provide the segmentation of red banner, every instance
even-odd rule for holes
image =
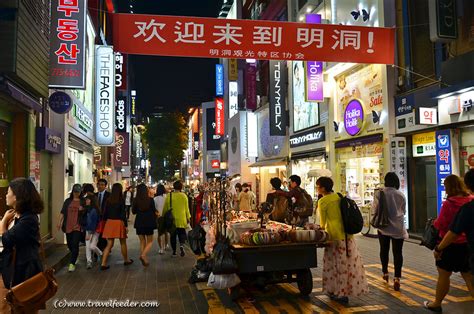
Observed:
[[[113,19],[114,25],[114,49],[120,52],[130,54],[197,57],[284,60],[318,60],[330,62],[375,63],[386,64],[394,64],[395,29],[324,24],[313,24],[256,20],[237,20],[172,16],[139,15],[135,14],[115,14]]]
[[[223,98],[219,97],[215,97],[215,118],[216,124],[215,131],[215,135],[224,135],[224,118],[225,120],[224,114],[225,116],[224,107],[224,102]]]

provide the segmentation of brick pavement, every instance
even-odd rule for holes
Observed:
[[[165,255],[158,255],[155,242],[150,258],[150,266],[145,270],[138,260],[138,238],[132,232],[128,240],[130,257],[136,262],[128,267],[123,267],[118,242],[114,247],[110,262],[111,268],[103,273],[96,268],[89,270],[85,269],[85,256],[82,248],[76,273],[68,273],[65,267],[56,274],[61,287],[54,299],[83,300],[106,300],[110,299],[139,301],[146,300],[158,300],[161,306],[152,309],[136,308],[123,310],[94,308],[90,309],[54,309],[53,300],[48,303],[48,308],[44,313],[218,313],[310,313],[314,312],[337,313],[359,312],[364,313],[430,313],[422,308],[422,301],[434,295],[436,275],[433,257],[430,251],[414,243],[406,243],[404,249],[405,269],[401,292],[395,292],[381,281],[378,253],[378,240],[359,236],[358,242],[366,267],[371,292],[359,298],[351,299],[349,304],[345,306],[330,300],[321,293],[321,268],[313,269],[314,291],[308,298],[299,297],[297,288],[290,284],[271,285],[264,291],[251,290],[256,302],[250,303],[245,297],[236,303],[232,302],[225,292],[209,289],[198,291],[195,285],[188,284],[187,279],[195,260],[188,248],[186,257],[171,258],[169,250]],[[474,300],[466,301],[468,295],[461,277],[456,274],[451,282],[457,287],[451,289],[447,302],[444,306],[444,313],[474,313]],[[322,250],[318,250],[318,264],[322,266]]]

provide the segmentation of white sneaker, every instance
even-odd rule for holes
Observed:
[[[86,269],[91,269],[92,267],[92,261],[88,261],[87,264]]]
[[[159,252],[157,252],[161,255],[165,254],[164,253],[163,249],[159,249]]]
[[[68,268],[68,272],[74,272],[76,268],[74,264],[70,263]]]

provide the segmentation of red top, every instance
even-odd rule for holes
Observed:
[[[439,230],[439,234],[442,239],[449,230],[449,227],[458,212],[460,207],[465,204],[473,200],[474,200],[474,196],[453,196],[455,197],[450,197],[442,203],[442,206],[438,218],[434,222],[434,226]],[[467,242],[465,233],[463,233],[461,233],[454,242],[459,244]]]

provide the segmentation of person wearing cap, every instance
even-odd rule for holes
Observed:
[[[66,235],[68,249],[70,250],[71,256],[68,271],[71,272],[75,271],[75,266],[79,252],[79,245],[82,235],[83,229],[81,225],[82,217],[85,211],[81,199],[82,188],[80,184],[74,184],[69,197],[65,200],[62,208],[60,214],[59,222],[57,226],[58,231],[60,228]]]

